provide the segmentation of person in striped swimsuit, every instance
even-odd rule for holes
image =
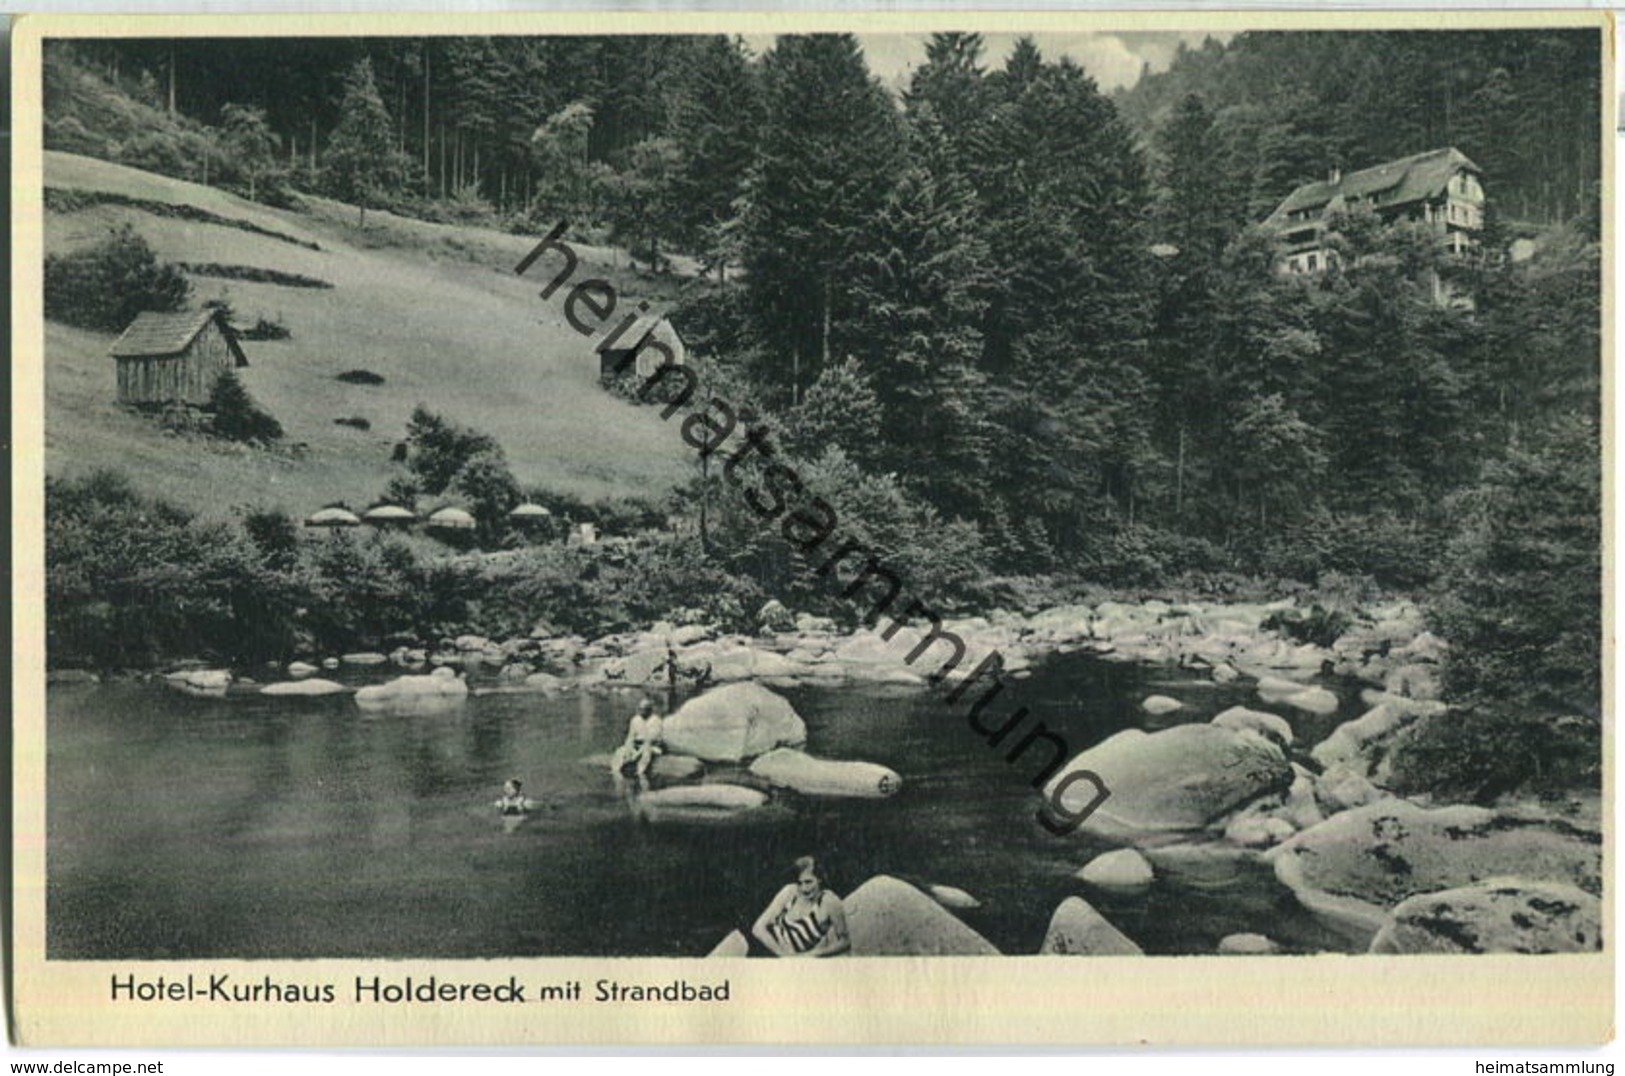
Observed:
[[[819,864],[812,856],[802,856],[794,862],[796,881],[781,889],[754,924],[752,934],[773,954],[783,957],[827,957],[850,951],[850,943],[844,909],[840,897],[823,886]]]

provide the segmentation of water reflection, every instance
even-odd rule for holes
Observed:
[[[877,872],[965,889],[983,903],[964,918],[1007,953],[1034,952],[1056,903],[1079,889],[1071,875],[1103,847],[1045,834],[1033,819],[1039,802],[1026,761],[1013,766],[968,729],[962,713],[929,694],[820,687],[784,691],[807,721],[813,754],[881,763],[903,774],[902,792],[884,800],[818,800],[775,791],[768,805],[739,811],[650,809],[644,788],[610,776],[602,759],[621,739],[637,693],[487,694],[432,712],[361,713],[351,699],[195,698],[141,683],[52,689],[49,699],[49,802],[48,953],[53,958],[594,955],[699,955],[757,912],[795,856],[817,852],[829,865],[831,886],[843,894]],[[1218,888],[1161,881],[1146,895],[1107,899],[1105,909],[1150,952],[1209,952],[1222,934],[1261,928],[1298,949],[1330,946],[1266,874],[1253,870]],[[1002,705],[1024,706],[1077,750],[1144,719],[1137,706],[1149,687],[1135,667],[1068,658],[1007,689]],[[1159,688],[1187,701],[1180,720],[1201,720],[1248,697],[1241,688],[1186,688],[1159,670]],[[515,821],[492,809],[496,788],[516,776],[540,807]]]

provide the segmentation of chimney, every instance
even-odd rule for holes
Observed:
[[[1332,168],[1329,173],[1328,177],[1328,181],[1331,185],[1335,186],[1339,184],[1341,179],[1342,174],[1340,168]]]

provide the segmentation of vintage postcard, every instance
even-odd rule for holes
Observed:
[[[1589,1045],[1611,1037],[1614,989],[1602,433],[1611,417],[1613,23],[1601,12],[833,14],[20,18],[14,47],[15,997],[19,1041],[36,1046],[1162,1045]]]

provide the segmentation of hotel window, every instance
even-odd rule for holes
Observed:
[[[1315,271],[1318,267],[1318,256],[1312,253],[1307,256],[1307,267],[1309,271]]]

